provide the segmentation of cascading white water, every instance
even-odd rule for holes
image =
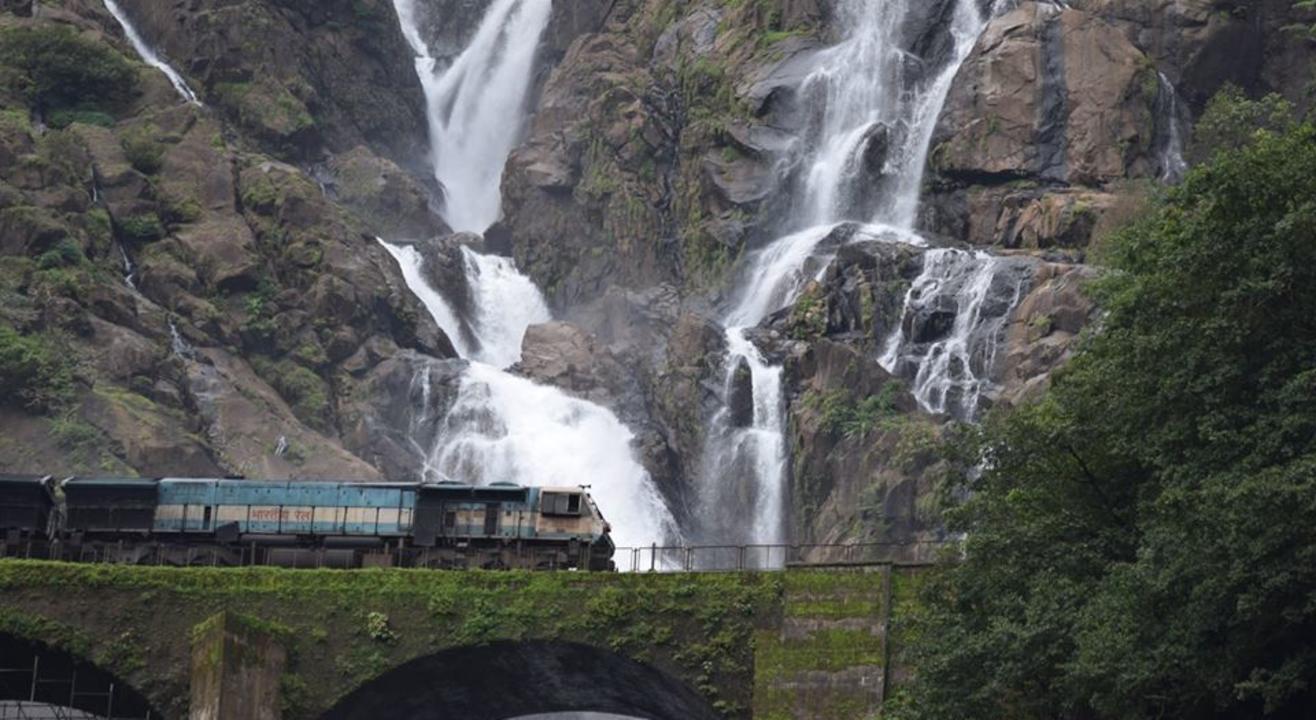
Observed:
[[[621,547],[642,547],[675,535],[676,525],[644,468],[636,460],[630,446],[633,434],[614,414],[598,405],[571,397],[555,388],[543,386],[477,362],[463,376],[457,398],[442,424],[439,441],[427,462],[439,475],[484,484],[501,481],[540,486],[592,485],[592,492],[614,529],[614,541]]]
[[[522,130],[536,51],[551,12],[551,0],[493,0],[468,46],[446,68],[434,57],[418,26],[416,0],[394,0],[404,33],[417,56],[416,67],[426,94],[435,177],[444,191],[444,218],[454,230],[481,233],[498,220],[501,209],[500,181],[504,165]]]
[[[1180,182],[1186,174],[1189,166],[1184,156],[1185,117],[1174,85],[1164,73],[1158,73],[1160,86],[1157,103],[1160,117],[1157,122],[1163,124],[1160,154],[1160,181],[1171,184]]]
[[[490,303],[522,303],[519,325],[498,325],[504,334],[485,341],[471,356],[459,348],[464,357],[474,359],[462,377],[455,401],[439,424],[437,436],[422,438],[433,445],[423,451],[425,480],[455,479],[478,484],[506,482],[536,486],[571,486],[588,483],[603,512],[614,525],[614,541],[621,547],[643,547],[678,535],[676,524],[645,469],[636,461],[631,446],[633,434],[609,409],[571,397],[556,388],[539,385],[501,369],[520,360],[520,340],[528,324],[549,319],[547,308],[534,285],[507,265],[485,262],[492,259],[472,252],[468,257],[469,280],[482,288],[474,293],[482,311]],[[400,264],[406,282],[451,339],[461,337],[455,314],[440,295],[430,287],[422,272],[420,255],[413,247],[383,244]],[[422,384],[420,405],[425,413],[430,405],[429,373],[422,368],[415,381]],[[428,426],[430,418],[422,416],[413,423],[413,433]],[[509,294],[499,294],[498,287],[511,287]]]
[[[614,541],[621,547],[660,543],[679,534],[672,516],[632,449],[633,434],[610,410],[504,371],[519,360],[526,327],[552,319],[541,291],[507,258],[481,254],[463,245],[459,252],[473,310],[464,327],[455,307],[427,282],[421,254],[412,246],[383,243],[402,268],[403,278],[448,336],[461,356],[472,361],[462,376],[455,400],[426,443],[424,473],[428,481],[448,478],[475,483],[511,482],[539,487],[587,484],[613,526]],[[404,34],[418,55],[417,68],[426,91],[435,176],[445,189],[444,218],[455,229],[481,233],[499,218],[501,170],[522,129],[535,51],[551,10],[550,0],[493,0],[471,41],[450,66],[441,69],[431,54],[419,22],[415,0],[394,0]],[[428,371],[417,373],[423,411],[413,425],[414,434],[424,434],[433,419],[426,416],[432,391]]]
[[[477,253],[466,247],[461,247],[466,279],[471,286],[475,310],[474,327],[480,346],[473,358],[496,367],[509,367],[520,360],[522,339],[528,326],[550,321],[552,317],[544,297],[534,282],[517,270],[513,262],[508,258]]]
[[[172,317],[168,322],[171,339],[171,352],[176,356],[188,360],[194,360],[196,354],[195,349],[182,335]]]
[[[852,0],[838,5],[838,20],[849,29],[847,40],[825,52],[800,88],[809,105],[823,109],[804,145],[800,193],[804,201],[788,224],[797,229],[748,256],[724,317],[728,347],[723,408],[714,416],[703,454],[699,535],[722,542],[780,543],[784,537],[783,495],[786,475],[786,452],[780,368],[769,365],[745,334],[774,311],[794,303],[808,280],[823,273],[831,256],[818,257],[819,246],[844,220],[880,225],[876,232],[908,243],[917,210],[923,170],[934,127],[954,77],[987,23],[974,0],[957,0],[949,33],[953,40],[953,54],[936,68],[913,62],[899,40],[907,18],[919,0]],[[751,379],[753,418],[747,427],[736,427],[731,408],[739,374],[747,368]],[[877,179],[871,176],[869,143],[881,143],[884,151]],[[752,517],[748,529],[731,527],[727,516]],[[805,269],[810,260],[818,263],[811,276]],[[882,191],[875,194],[868,186],[877,183]],[[875,202],[862,202],[864,196],[876,195]]]
[[[128,255],[122,244],[117,245],[121,258],[121,265],[123,273],[122,277],[126,285],[132,290],[137,290],[136,281],[136,270],[135,266]]]
[[[1016,262],[985,253],[948,249],[935,249],[924,252],[922,272],[907,292],[901,324],[888,340],[879,363],[890,373],[912,379],[912,393],[927,412],[947,413],[970,421],[977,416],[981,396],[992,387],[991,372],[994,367],[1001,337],[1013,310],[1021,298],[1029,270]]]
[[[444,330],[458,355],[464,358],[475,357],[475,348],[462,328],[460,318],[445,297],[431,286],[424,276],[424,259],[414,246],[394,244],[378,239],[398,264],[407,285],[426,308],[438,326]]]
[[[927,67],[900,46],[900,37],[911,9],[919,0],[854,0],[838,5],[839,19],[852,29],[848,40],[826,51],[817,69],[806,78],[801,92],[825,110],[817,128],[804,179],[805,206],[797,220],[811,226],[849,219],[906,228],[913,228],[926,158],[937,120],[955,75],[986,24],[975,0],[958,0],[948,31],[953,39],[953,55],[930,76],[916,74]],[[866,146],[877,137],[886,137],[886,152],[878,180],[884,192],[870,208],[853,207],[859,185],[875,181],[865,170],[862,156]]]
[[[103,0],[106,9],[111,13],[121,26],[126,36],[143,61],[162,72],[183,100],[189,103],[200,106],[200,101],[180,73],[162,59],[142,37],[116,0]]]
[[[460,249],[466,279],[470,286],[474,311],[468,334],[457,312],[445,297],[431,286],[424,274],[424,258],[414,246],[380,241],[397,262],[409,287],[452,341],[454,348],[461,357],[501,368],[509,367],[520,360],[522,339],[528,326],[552,320],[551,314],[541,293],[531,280],[517,271],[512,261],[506,258],[481,254],[464,247]]]

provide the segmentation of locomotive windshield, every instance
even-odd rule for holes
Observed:
[[[541,510],[542,514],[555,515],[578,516],[586,513],[584,509],[585,506],[582,499],[582,493],[576,492],[543,492],[541,500]]]

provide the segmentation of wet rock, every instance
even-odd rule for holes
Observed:
[[[603,28],[617,4],[612,0],[577,0],[569,3],[555,3],[549,24],[544,33],[545,57],[543,63],[551,65],[563,56],[574,40],[582,35],[596,32]]]
[[[654,46],[653,60],[674,70],[683,62],[709,55],[714,49],[718,31],[718,25],[724,14],[722,10],[715,8],[699,8],[690,14],[671,24],[659,37]]]
[[[917,413],[915,400],[866,353],[848,344],[822,339],[788,361],[784,373],[790,418],[790,444],[794,451],[789,525],[792,543],[890,543],[883,554],[898,560],[932,559],[938,546],[918,543],[941,538],[940,519],[919,500],[932,492],[937,458],[932,448],[940,432],[935,424]]]
[[[886,124],[876,123],[866,131],[860,143],[863,148],[860,155],[864,170],[870,177],[879,178],[885,174],[886,165],[891,151],[891,134],[890,129]]]
[[[225,292],[240,292],[255,290],[266,270],[265,264],[257,253],[254,236],[240,216],[227,215],[183,228],[176,235],[177,242],[189,263],[197,272],[198,281],[206,286]]]
[[[1007,329],[1005,354],[1001,374],[1002,382],[996,401],[1014,405],[1036,397],[1048,386],[1051,372],[1060,366],[1071,356],[1080,334],[1091,322],[1096,312],[1094,302],[1083,290],[1084,284],[1097,275],[1093,269],[1082,266],[1047,263],[1039,268],[1034,280],[1034,287],[1021,301]]]
[[[185,389],[187,405],[196,415],[215,458],[229,472],[254,477],[277,479],[332,479],[366,481],[382,479],[378,470],[331,439],[304,424],[280,394],[253,371],[247,363],[219,349],[208,348],[197,351],[198,361],[185,363]],[[277,438],[285,437],[290,451],[280,454],[275,453]]]
[[[729,425],[734,428],[744,428],[751,427],[754,422],[754,392],[752,374],[747,361],[743,358],[739,358],[730,378],[730,382],[727,392],[728,396],[727,407],[729,415]]]
[[[754,68],[738,88],[738,94],[746,100],[755,116],[770,118],[770,124],[779,127],[793,128],[799,120],[798,109],[795,104],[798,90],[807,76],[816,69],[820,47],[816,40],[808,38],[791,38],[775,47],[780,59],[776,62]]]
[[[366,222],[374,233],[388,239],[414,239],[425,238],[444,233],[446,229],[431,211],[429,195],[424,188],[392,161],[376,156],[367,148],[360,146],[333,158],[328,168],[332,178],[331,189],[336,199],[353,211]]]
[[[732,152],[717,152],[706,155],[704,159],[704,168],[713,184],[729,204],[752,207],[767,198],[776,187],[776,178],[771,165],[755,158],[742,156]]]
[[[111,438],[125,463],[148,477],[168,476],[197,477],[214,477],[226,474],[224,469],[216,463],[205,446],[196,440],[194,422],[178,411],[159,406],[145,397],[128,391],[100,389],[85,396],[79,409],[79,418]]]
[[[92,330],[87,340],[98,349],[94,359],[96,369],[102,377],[125,382],[135,376],[151,374],[166,354],[157,339],[149,338],[110,322],[92,316],[88,319]]]
[[[1025,1],[1016,9],[992,21],[955,79],[938,126],[932,165],[949,177],[1036,177],[1068,183],[1092,183],[1154,173],[1153,142],[1155,120],[1152,114],[1159,86],[1154,66],[1120,32],[1081,11]]]
[[[364,380],[356,400],[344,410],[344,441],[347,447],[379,469],[384,477],[396,481],[415,481],[424,478],[424,465],[441,429],[443,420],[456,398],[466,363],[460,360],[437,360],[409,351],[402,351],[381,359]]]

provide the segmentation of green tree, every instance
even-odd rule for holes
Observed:
[[[1107,312],[1102,323],[1042,401],[989,421],[975,436],[967,456],[986,460],[981,473],[965,472],[961,487],[972,491],[947,512],[951,529],[965,533],[963,561],[943,570],[930,587],[912,696],[900,712],[928,718],[1112,718],[1305,717],[1316,704],[1316,422],[1316,127],[1301,124],[1279,132],[1255,131],[1246,147],[1221,152],[1171,193],[1157,212],[1114,239],[1107,273],[1092,289]]]

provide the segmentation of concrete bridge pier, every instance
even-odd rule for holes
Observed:
[[[281,720],[281,683],[287,663],[287,651],[275,634],[255,621],[229,612],[221,612],[198,625],[193,629],[189,720]]]

